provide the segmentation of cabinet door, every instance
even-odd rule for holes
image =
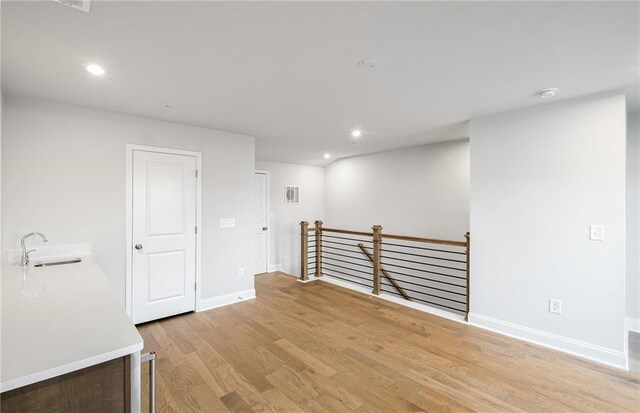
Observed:
[[[45,412],[49,413],[124,412],[128,404],[126,398],[128,394],[125,388],[127,381],[128,369],[124,357],[103,363],[6,392],[0,396],[0,410],[4,413],[38,413]]]

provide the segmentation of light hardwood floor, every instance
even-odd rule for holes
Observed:
[[[322,282],[303,284],[288,275],[273,273],[256,277],[257,299],[209,311],[178,316],[139,326],[147,350],[158,351],[157,404],[159,412],[273,411],[284,412],[306,412],[521,411],[585,412],[592,411],[640,411],[640,382],[637,362],[632,372],[623,372],[398,305]],[[640,341],[635,337],[632,346],[637,360]]]

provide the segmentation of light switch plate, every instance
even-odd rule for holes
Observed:
[[[235,227],[236,223],[235,222],[235,218],[221,218],[220,221],[220,227],[223,228],[230,228]]]
[[[604,226],[600,225],[590,225],[590,240],[603,241],[604,239]]]

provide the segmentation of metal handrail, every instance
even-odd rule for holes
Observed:
[[[302,221],[301,226],[302,253],[301,258],[301,281],[308,281],[313,267],[315,278],[322,277],[325,273],[322,268],[325,264],[329,267],[326,275],[372,288],[372,294],[391,293],[400,296],[407,300],[421,302],[463,313],[467,317],[469,313],[470,269],[470,237],[468,232],[464,234],[464,241],[420,237],[384,233],[381,225],[374,225],[371,232],[324,227],[322,221],[316,221],[310,229],[308,221]],[[464,306],[463,309],[433,301],[434,298]],[[358,262],[364,261],[372,266],[370,273],[356,267],[369,267]],[[311,258],[309,241],[313,240],[315,253]],[[444,279],[457,280],[461,284],[444,281]],[[364,284],[355,280],[356,278],[369,282]],[[443,296],[442,293],[449,293],[454,296]],[[364,254],[363,258],[358,257],[358,252]],[[383,287],[393,287],[393,292]],[[429,283],[422,286],[420,281]],[[347,277],[342,279],[337,273]],[[447,291],[453,286],[455,291]],[[350,249],[356,247],[356,252]],[[437,287],[430,284],[437,283]],[[436,244],[430,246],[423,244]]]

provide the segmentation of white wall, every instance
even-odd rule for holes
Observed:
[[[256,169],[270,171],[270,208],[271,216],[269,224],[270,230],[270,244],[269,271],[281,270],[287,273],[300,276],[300,221],[309,221],[312,227],[315,220],[323,220],[325,215],[325,185],[324,168],[320,167],[262,161],[256,161]],[[285,205],[284,200],[284,189],[286,185],[300,186],[300,205]]]
[[[626,364],[624,339],[625,285],[625,100],[622,94],[615,93],[562,102],[542,104],[532,108],[504,113],[471,120],[471,234],[472,238],[470,322],[622,367]],[[589,224],[605,225],[605,242],[589,240]],[[548,312],[550,298],[562,299],[562,316]]]
[[[383,232],[458,240],[464,241],[464,233],[469,230],[469,140],[460,140],[451,142],[433,144],[338,160],[326,168],[326,208],[327,226],[355,230],[370,230],[372,225],[378,224],[383,226]]]
[[[627,232],[626,269],[627,275],[626,294],[628,326],[635,331],[640,332],[640,113],[636,112],[628,115],[627,122],[627,216]]]
[[[3,228],[2,224],[2,128],[3,98],[1,80],[2,79],[1,62],[0,63],[0,251],[3,251],[2,234],[1,236]],[[0,21],[1,23],[2,9],[2,4],[0,0]],[[0,45],[2,44],[1,37],[1,33],[2,31],[0,27]],[[0,279],[2,276],[2,270],[0,265]]]
[[[3,196],[4,248],[18,248],[21,235],[30,231],[40,231],[47,235],[52,246],[91,242],[98,263],[124,303],[125,285],[125,158],[127,143],[174,148],[202,152],[203,213],[202,218],[202,299],[253,289],[253,277],[238,278],[238,267],[253,268],[253,237],[252,217],[253,199],[254,139],[250,137],[80,107],[5,95],[3,111]],[[219,229],[220,217],[236,217],[237,227],[232,229]]]

